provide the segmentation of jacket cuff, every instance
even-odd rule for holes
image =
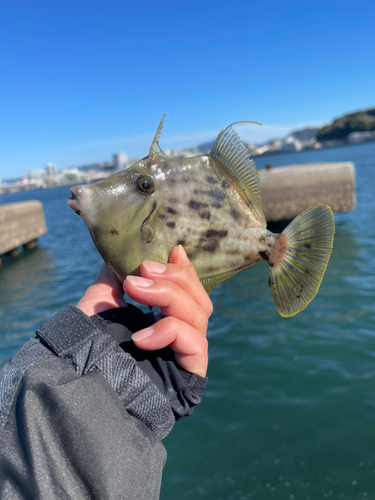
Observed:
[[[158,439],[162,439],[167,436],[174,424],[175,419],[168,398],[160,392],[148,375],[138,366],[135,359],[128,353],[119,347],[118,342],[132,334],[125,327],[122,332],[116,332],[116,340],[108,333],[95,326],[94,322],[79,309],[73,306],[67,306],[48,321],[36,331],[42,342],[50,348],[56,355],[70,363],[74,366],[78,377],[83,376],[91,371],[99,370],[112,388],[117,394],[129,414],[140,420],[151,430]]]

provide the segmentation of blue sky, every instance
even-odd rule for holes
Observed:
[[[171,1],[63,0],[0,0],[0,176],[3,180],[27,174],[30,169],[43,168],[48,161],[60,168],[110,160],[113,153],[124,149],[131,157],[147,155],[151,141],[163,113],[166,119],[160,143],[163,149],[192,146],[214,138],[220,129],[239,119],[263,122],[264,126],[240,126],[239,133],[245,141],[258,142],[285,134],[300,126],[324,124],[345,113],[375,106],[375,1],[336,0],[260,1]]]

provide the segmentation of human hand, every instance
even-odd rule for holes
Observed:
[[[90,285],[77,305],[77,308],[81,309],[88,316],[94,315],[112,308],[125,307],[126,303],[124,297],[124,290],[119,280],[109,268],[106,263],[103,263],[99,272],[94,282]]]
[[[124,282],[124,290],[118,279],[104,262],[93,284],[89,286],[82,298],[76,306],[89,316],[117,307],[125,307],[124,291],[134,300],[139,303],[151,306],[160,307],[162,313],[165,317],[150,327],[139,331],[132,335],[132,339],[137,347],[144,350],[158,350],[169,345],[174,352],[176,360],[183,368],[192,373],[205,376],[208,362],[208,346],[206,336],[208,321],[213,309],[212,304],[182,246],[173,248],[167,265],[147,261],[143,263],[140,269],[142,277],[128,276]]]
[[[157,350],[169,346],[174,352],[175,357],[180,366],[189,372],[205,377],[208,361],[208,346],[206,335],[209,318],[213,310],[212,304],[182,246],[178,246],[173,249],[170,255],[168,264],[163,264],[147,261],[142,264],[140,269],[141,277],[133,276],[127,276],[124,282],[124,289],[128,296],[137,302],[146,305],[160,307],[162,313],[165,317],[149,327],[133,334],[132,339],[137,347],[144,350]]]

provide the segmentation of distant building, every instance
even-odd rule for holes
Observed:
[[[349,134],[347,138],[348,142],[349,143],[354,144],[368,141],[372,141],[375,140],[375,131],[363,131],[361,132],[353,132]]]
[[[70,168],[66,169],[62,169],[60,173],[60,178],[67,181],[77,182],[89,182],[90,179],[90,175],[86,172],[81,171],[77,168]]]
[[[28,176],[30,181],[44,181],[46,178],[46,174],[45,170],[41,169],[36,169],[38,170],[33,170],[29,171],[29,175]]]
[[[46,177],[49,179],[54,179],[56,176],[57,178],[57,170],[56,166],[52,163],[47,163],[46,168],[45,166],[46,172]]]
[[[197,148],[193,147],[194,148],[190,148],[178,150],[168,150],[168,155],[166,156],[170,156],[172,158],[186,158],[195,156],[199,154],[199,152]]]
[[[287,152],[294,152],[299,151],[302,149],[302,145],[300,140],[297,139],[292,135],[287,137],[286,138],[282,147],[282,151]]]
[[[113,155],[114,170],[115,169],[117,171],[126,169],[129,165],[129,160],[127,154],[122,151],[118,153]]]

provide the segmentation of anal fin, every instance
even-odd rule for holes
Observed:
[[[208,294],[218,285],[224,281],[232,277],[236,274],[252,266],[254,263],[244,268],[238,269],[234,271],[231,271],[217,276],[206,278],[200,280],[203,286]]]

